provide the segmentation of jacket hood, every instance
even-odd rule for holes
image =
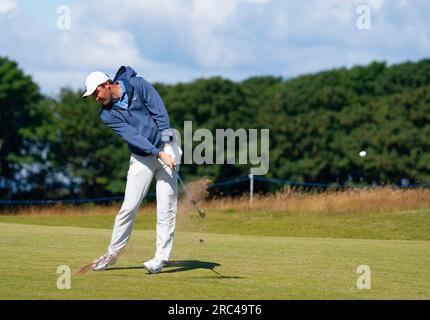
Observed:
[[[127,94],[130,98],[131,99],[133,92],[134,87],[131,85],[130,80],[131,78],[136,76],[137,74],[135,70],[129,66],[121,66],[116,73],[116,74],[113,80],[115,82],[119,80],[123,81],[124,84],[127,92]]]

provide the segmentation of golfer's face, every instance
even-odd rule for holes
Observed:
[[[93,95],[97,101],[101,102],[103,105],[107,105],[110,103],[111,99],[111,95],[110,90],[102,86],[98,86]]]

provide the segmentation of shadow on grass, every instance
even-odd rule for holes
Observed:
[[[214,271],[215,267],[220,266],[220,263],[202,261],[194,260],[175,260],[171,261],[168,261],[166,265],[160,273],[170,273],[181,272],[199,269],[205,269],[210,270],[216,274],[217,278],[234,279],[240,279],[243,277],[231,276],[227,276],[223,275],[215,270]],[[115,267],[106,269],[105,271],[121,270],[142,269],[146,270],[144,266],[136,266],[132,267]]]

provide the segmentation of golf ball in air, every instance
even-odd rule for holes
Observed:
[[[366,151],[363,151],[359,152],[359,154],[360,157],[364,157],[368,154],[367,153]]]

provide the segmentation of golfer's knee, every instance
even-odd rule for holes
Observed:
[[[125,218],[131,217],[135,215],[138,209],[138,205],[127,205],[125,206],[123,205],[117,214],[117,218]]]
[[[176,210],[173,210],[173,208],[168,209],[170,210],[164,211],[158,211],[157,214],[157,223],[160,224],[168,224],[175,223],[176,215]]]

